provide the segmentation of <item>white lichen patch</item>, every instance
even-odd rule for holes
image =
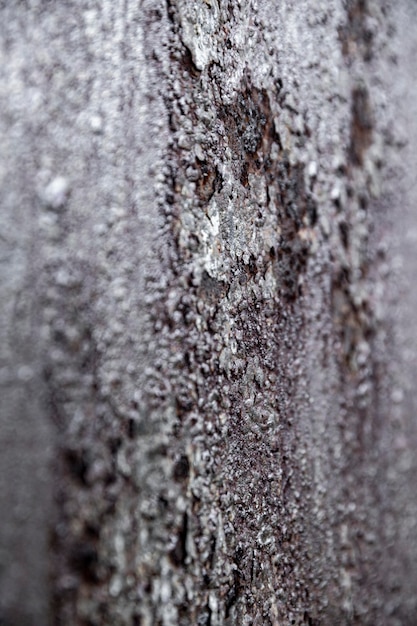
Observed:
[[[211,61],[216,61],[218,58],[217,49],[217,36],[220,25],[220,12],[217,0],[212,0],[208,1],[200,0],[191,2],[186,0],[182,0],[178,5],[181,27],[181,37],[184,44],[190,51],[195,66],[200,70],[204,70]]]
[[[63,209],[67,201],[69,193],[69,183],[67,179],[61,176],[56,176],[46,187],[41,194],[41,198],[46,208],[55,211],[59,211]]]

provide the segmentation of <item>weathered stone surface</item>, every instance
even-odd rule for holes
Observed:
[[[415,298],[411,286],[416,265],[413,173],[416,155],[414,6],[405,0],[395,8],[385,1],[280,2],[190,0],[64,3],[50,7],[36,1],[1,5],[1,156],[5,252],[1,275],[5,297],[1,304],[2,370],[5,403],[0,430],[2,454],[1,611],[4,624],[48,622],[47,569],[52,573],[50,623],[74,625],[139,625],[415,624],[416,612],[415,398],[416,350]],[[22,509],[22,531],[15,530]]]

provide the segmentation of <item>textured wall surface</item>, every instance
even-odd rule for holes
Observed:
[[[163,0],[46,3],[14,1],[0,4],[1,357],[0,468],[0,623],[4,625],[118,626],[413,625],[417,621],[416,379],[417,365],[415,173],[417,164],[416,9],[412,2],[345,1]]]

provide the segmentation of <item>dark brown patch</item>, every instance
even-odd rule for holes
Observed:
[[[176,480],[181,481],[187,479],[189,475],[190,468],[190,464],[187,455],[181,455],[174,465],[173,475]]]
[[[363,340],[370,340],[372,333],[371,315],[367,305],[364,301],[359,307],[355,304],[351,291],[351,282],[350,271],[347,269],[342,269],[334,275],[332,283],[332,300],[333,318],[341,340],[341,357],[342,363],[350,374],[354,375],[358,372],[357,353],[358,347]]]
[[[346,59],[351,60],[358,54],[366,61],[370,61],[373,56],[373,32],[367,27],[365,19],[368,11],[367,0],[348,0],[346,8],[347,16],[346,23],[339,30],[339,37],[342,47],[342,52]]]
[[[368,92],[365,86],[361,85],[354,88],[352,92],[352,103],[351,136],[349,152],[351,162],[355,165],[362,165],[365,152],[370,146],[372,139],[372,111]]]
[[[257,89],[246,79],[245,87],[238,95],[235,102],[231,106],[219,111],[219,115],[223,122],[228,136],[229,144],[234,154],[236,166],[240,168],[240,172],[236,172],[243,186],[248,187],[248,173],[258,173],[268,169],[271,144],[274,139],[279,145],[279,139],[275,131],[269,97],[266,91]]]
[[[299,276],[306,268],[309,246],[307,238],[301,235],[302,228],[314,226],[317,220],[317,210],[315,202],[304,186],[304,166],[290,163],[289,155],[282,148],[280,138],[275,129],[274,118],[268,93],[264,90],[257,90],[246,77],[245,85],[234,104],[219,113],[228,136],[228,142],[234,154],[235,175],[249,192],[249,175],[265,176],[268,187],[268,194],[275,193],[269,200],[276,203],[278,211],[278,227],[281,231],[281,244],[270,258],[277,256],[275,264],[280,292],[287,302],[293,302],[299,294]],[[278,152],[278,158],[271,156],[273,144]]]
[[[216,167],[213,163],[201,163],[199,166],[200,173],[197,182],[197,187],[196,191],[199,198],[203,205],[207,205],[215,192],[221,190],[221,177]]]

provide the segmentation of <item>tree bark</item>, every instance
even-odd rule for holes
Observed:
[[[191,626],[313,624],[412,626],[417,621],[416,398],[417,350],[415,221],[417,140],[415,5],[409,0],[393,3],[371,0],[276,2],[201,0],[48,3],[16,0],[0,4],[0,106],[2,214],[0,279],[3,292],[0,308],[2,408],[0,414],[0,624]]]

